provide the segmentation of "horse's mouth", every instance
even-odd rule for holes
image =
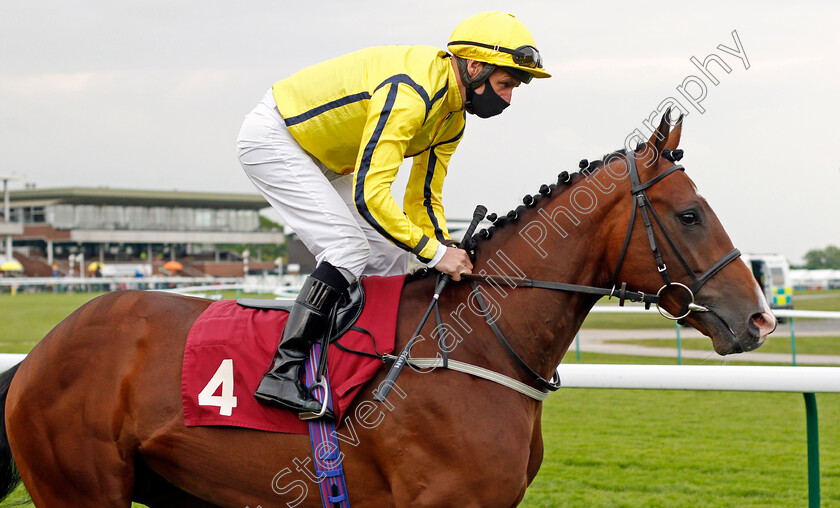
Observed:
[[[697,323],[696,328],[711,338],[714,350],[718,354],[723,356],[727,355],[752,351],[760,347],[766,339],[746,326],[740,333],[735,331],[731,325],[711,306],[706,306],[710,311],[695,314],[693,320]]]

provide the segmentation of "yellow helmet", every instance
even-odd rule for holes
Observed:
[[[458,25],[453,32],[448,43],[448,47],[452,54],[460,58],[473,60],[501,67],[510,71],[523,82],[529,82],[532,77],[541,78],[552,77],[544,69],[540,55],[536,48],[533,37],[526,27],[512,15],[499,12],[484,12],[472,16]]]

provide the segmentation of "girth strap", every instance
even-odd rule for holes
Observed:
[[[336,422],[320,418],[308,421],[316,477],[320,478],[319,487],[323,508],[351,508],[343,469],[341,463],[343,455],[340,451],[336,431]],[[312,388],[313,397],[327,407],[333,408],[333,401],[330,392],[328,373],[324,372],[321,378],[318,373],[321,365],[325,365],[325,355],[322,355],[321,344],[315,343],[312,348],[305,364],[304,379],[307,385]]]

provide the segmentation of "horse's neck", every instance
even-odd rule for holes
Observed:
[[[557,195],[541,201],[537,207],[527,210],[517,222],[503,227],[489,240],[479,243],[474,273],[528,278],[589,286],[604,287],[610,276],[607,248],[608,224],[614,220],[611,215],[625,193],[617,186],[607,193],[597,174],[589,178],[578,177],[573,185]],[[514,289],[483,284],[482,294],[489,296],[499,308],[498,325],[514,348],[529,365],[544,377],[550,375],[565,353],[586,316],[598,298],[590,295],[541,289]]]

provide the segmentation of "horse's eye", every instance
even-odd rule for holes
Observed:
[[[695,211],[688,211],[679,214],[679,218],[681,222],[685,225],[695,225],[700,224],[700,214]]]

